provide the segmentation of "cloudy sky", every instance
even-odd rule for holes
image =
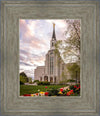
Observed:
[[[66,30],[67,26],[65,20],[28,20],[20,19],[19,22],[19,30],[20,46],[20,72],[24,71],[27,75],[28,76],[33,78],[34,80],[34,69],[38,66],[42,66],[44,65],[45,57],[46,54],[50,48],[50,41],[52,37],[53,26],[52,22],[53,23],[57,24],[55,26],[56,38],[57,40],[61,40],[66,39],[65,35],[64,34]]]

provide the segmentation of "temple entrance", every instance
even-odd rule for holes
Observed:
[[[50,77],[50,83],[53,83],[53,77]]]
[[[48,83],[48,76],[44,76],[44,81],[47,81]]]

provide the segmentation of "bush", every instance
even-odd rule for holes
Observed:
[[[29,84],[33,84],[32,80],[31,82],[30,80]]]
[[[54,88],[48,91],[49,92],[48,96],[60,95],[57,93],[60,92],[56,89]]]
[[[24,85],[25,84],[21,81],[20,80],[20,85]]]
[[[50,85],[50,82],[45,81],[43,82],[44,81],[40,81],[36,83],[39,85]]]
[[[77,89],[73,87],[76,85],[71,85],[69,88],[72,90],[74,90]]]
[[[34,83],[36,82],[37,83],[40,81],[38,80],[34,80],[33,84]]]
[[[76,82],[76,80],[70,79],[68,80],[66,81],[68,82]]]
[[[66,81],[60,81],[59,83],[60,85],[64,85],[68,82]]]

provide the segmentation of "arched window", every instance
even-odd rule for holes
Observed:
[[[50,77],[50,83],[53,83],[53,77]]]
[[[47,81],[48,83],[48,76],[44,76],[44,81]]]

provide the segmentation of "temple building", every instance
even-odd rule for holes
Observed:
[[[63,80],[63,75],[65,71],[66,73],[67,68],[66,70],[66,65],[62,59],[60,59],[62,58],[57,56],[59,55],[55,54],[55,45],[57,41],[56,38],[55,29],[55,25],[53,22],[53,32],[52,37],[50,43],[50,50],[47,52],[45,62],[45,66],[39,66],[35,69],[34,74],[34,80],[45,81],[47,81],[51,83],[58,83]],[[67,73],[67,79],[71,78],[70,77],[69,73]]]

